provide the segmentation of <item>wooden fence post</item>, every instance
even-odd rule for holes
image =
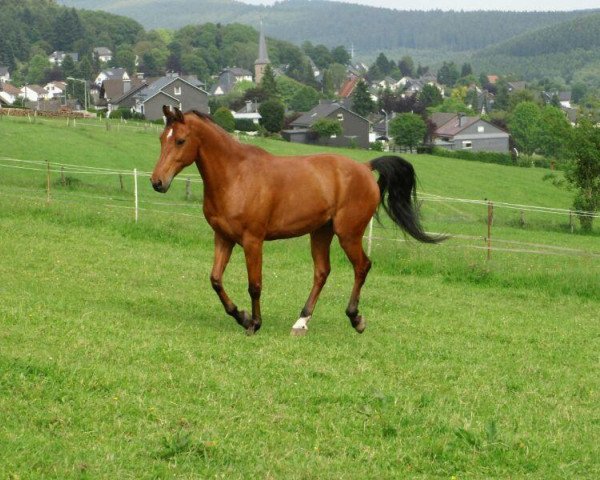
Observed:
[[[51,200],[50,193],[50,164],[48,160],[47,161],[47,180],[46,184],[47,190],[47,204],[50,204],[50,198]]]
[[[369,225],[369,231],[367,245],[367,255],[370,257],[372,249],[373,226],[373,218],[371,218]]]
[[[525,214],[524,210],[521,210],[520,213],[520,225],[522,228],[525,227],[526,222],[525,221]]]
[[[64,188],[66,185],[66,181],[64,169],[64,166],[61,165],[61,184]]]
[[[493,216],[493,203],[490,201],[488,201],[488,211],[487,234],[487,261],[491,260],[491,250],[492,246],[491,241],[492,230]]]
[[[189,200],[191,196],[191,179],[188,177],[186,180],[185,193],[186,191],[185,196],[186,200]]]
[[[135,214],[135,221],[137,224],[139,215],[138,212],[139,207],[138,192],[138,184],[137,173],[137,169],[134,169],[133,173],[134,179],[134,194]]]
[[[573,213],[570,209],[569,214],[569,225],[571,233],[575,232],[574,231]]]
[[[123,177],[122,173],[119,173],[120,190],[122,191],[124,190]]]

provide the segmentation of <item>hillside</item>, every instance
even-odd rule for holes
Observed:
[[[306,40],[331,47],[342,44],[349,47],[353,44],[359,54],[375,53],[384,50],[411,49],[442,49],[454,51],[471,51],[484,48],[528,31],[555,24],[581,16],[584,12],[502,12],[480,11],[476,12],[412,11],[401,11],[322,0],[299,0],[278,2],[270,7],[249,5],[233,0],[180,0],[176,2],[165,2],[161,0],[129,0],[125,1],[103,0],[59,0],[60,3],[81,8],[104,10],[133,18],[148,28],[178,28],[188,24],[199,24],[209,22],[231,23],[236,22],[257,26],[262,17],[268,35],[299,44]]]
[[[600,66],[600,13],[595,13],[521,35],[495,46],[487,48],[474,56],[474,62],[484,70],[502,74],[512,73],[528,79],[534,78],[560,76],[567,79],[577,78],[581,71]]]
[[[9,66],[13,70],[18,62],[28,61],[32,55],[42,50],[48,53],[55,50],[84,53],[90,53],[95,46],[102,45],[112,48],[116,45],[135,42],[138,35],[143,32],[143,27],[132,19],[104,12],[78,11],[57,5],[54,1],[32,0],[5,0],[1,2],[2,12],[0,16],[0,64]]]

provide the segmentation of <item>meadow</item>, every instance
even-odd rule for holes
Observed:
[[[600,234],[571,231],[568,216],[545,213],[521,209],[495,207],[492,259],[485,260],[487,206],[436,198],[471,199],[569,209],[573,194],[543,179],[550,172],[409,154],[419,176],[425,229],[455,235],[439,247],[408,241],[385,220],[375,227],[371,258],[374,264],[362,294],[361,311],[367,318],[367,331],[357,336],[344,314],[352,283],[351,266],[334,240],[331,273],[305,338],[288,335],[310,290],[312,271],[308,237],[269,243],[265,247],[262,296],[263,328],[251,338],[224,312],[208,281],[212,260],[212,234],[201,214],[201,185],[197,171],[181,173],[192,180],[188,197],[182,180],[164,197],[153,192],[144,172],[151,171],[159,151],[156,129],[114,124],[110,129],[95,121],[68,127],[64,121],[0,118],[0,478],[270,478],[276,479],[457,478],[598,478],[600,474],[600,355]],[[224,285],[241,308],[249,305],[243,256],[238,247],[225,274]],[[247,139],[271,152],[284,154],[313,152],[324,149],[263,139]],[[133,217],[133,168],[140,170],[138,223]],[[378,153],[346,149],[344,153],[362,162]],[[51,162],[50,203],[47,199],[45,164],[14,161]],[[123,171],[122,190],[118,176],[109,172]]]

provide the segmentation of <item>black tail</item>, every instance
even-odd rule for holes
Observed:
[[[381,203],[385,210],[394,222],[398,225],[407,233],[418,241],[426,243],[439,243],[447,238],[443,236],[431,236],[425,233],[420,223],[419,218],[416,193],[416,176],[413,166],[406,160],[398,156],[383,156],[370,161],[371,168],[379,173],[378,185],[380,189]]]

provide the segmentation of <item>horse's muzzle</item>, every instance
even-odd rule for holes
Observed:
[[[167,191],[166,190],[161,180],[153,181],[151,180],[152,185],[154,190],[161,193],[165,193]]]

